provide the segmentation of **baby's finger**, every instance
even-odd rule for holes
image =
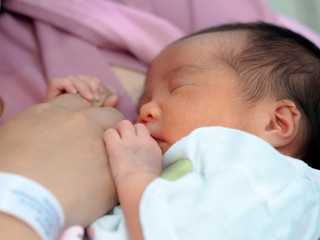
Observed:
[[[67,80],[69,79],[63,78],[58,78],[57,80],[53,82],[53,87],[61,91],[59,92],[73,93],[77,93],[77,90],[72,81]]]
[[[51,81],[47,89],[46,95],[44,101],[48,101],[66,92],[69,93],[77,93],[77,89],[75,87],[72,82],[65,78],[56,78]]]
[[[115,104],[116,106],[118,100],[118,96],[116,95],[112,95],[108,97],[107,97],[103,103],[102,106],[107,107],[115,107]]]
[[[106,130],[104,134],[104,139],[107,149],[108,152],[108,146],[110,143],[113,144],[118,140],[120,140],[120,136],[117,130],[113,128],[110,128]]]
[[[129,120],[123,120],[121,121],[120,121],[116,128],[122,140],[123,139],[129,138],[133,135],[136,135],[134,126],[133,125]]]
[[[89,87],[91,90],[92,91],[94,100],[98,101],[102,98],[101,97],[103,91],[100,83],[100,79],[90,76],[80,75],[78,78],[85,82]]]
[[[134,125],[137,136],[150,136],[150,132],[149,131],[145,125],[140,123],[138,123]]]
[[[69,79],[73,84],[77,90],[79,92],[80,96],[89,101],[93,101],[94,100],[94,96],[89,84],[87,83],[89,82],[84,81],[81,79],[73,76],[70,76],[66,79]]]

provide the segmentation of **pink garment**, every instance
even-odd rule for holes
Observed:
[[[53,78],[79,74],[96,76],[104,83],[115,89],[119,96],[117,107],[129,119],[134,121],[136,117],[136,110],[133,103],[111,70],[108,64],[116,64],[132,68],[144,72],[154,56],[166,45],[182,35],[181,31],[164,20],[145,12],[107,1],[99,0],[84,1],[80,0],[59,1],[53,0],[11,0],[4,3],[5,12],[0,16],[0,42],[1,46],[0,55],[0,93],[5,104],[5,109],[1,122],[3,123],[25,108],[42,101],[48,82]]]
[[[277,15],[261,0],[146,0],[8,0],[2,3],[4,10],[0,17],[0,95],[5,103],[5,109],[0,124],[6,121],[27,107],[42,102],[48,82],[53,78],[71,75],[90,75],[100,78],[104,84],[110,85],[119,95],[119,102],[117,108],[129,119],[133,121],[137,115],[135,107],[127,94],[110,69],[109,64],[117,64],[140,71],[146,71],[148,64],[164,46],[182,36],[210,26],[239,21],[243,22],[260,20],[286,26],[305,35],[320,46],[320,38],[316,34],[304,27],[286,18]]]

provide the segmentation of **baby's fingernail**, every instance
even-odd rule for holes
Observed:
[[[101,94],[97,93],[96,92],[95,96],[94,96],[96,101],[99,101],[100,99]]]
[[[87,93],[86,91],[86,95],[88,99],[93,100],[94,98],[94,97],[92,93],[88,91]]]

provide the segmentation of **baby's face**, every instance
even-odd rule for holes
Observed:
[[[221,126],[235,128],[245,130],[249,127],[248,120],[251,116],[244,110],[248,104],[240,96],[237,92],[238,88],[238,77],[231,67],[215,53],[216,49],[206,47],[206,40],[196,37],[190,39],[184,40],[169,47],[160,54],[154,61],[148,73],[144,92],[139,105],[140,112],[138,122],[145,124],[149,130],[153,138],[156,139],[164,154],[171,145],[197,128],[207,126]]]

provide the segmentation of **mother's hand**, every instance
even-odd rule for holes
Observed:
[[[92,107],[91,104],[76,94],[66,94],[56,98],[49,102],[33,106],[11,119],[0,127],[0,171],[16,173],[30,178],[40,183],[52,192],[59,200],[64,210],[66,218],[66,227],[75,224],[86,226],[112,208],[117,201],[114,185],[109,170],[105,146],[102,138],[105,130],[116,125],[123,118],[122,114],[112,108]]]

